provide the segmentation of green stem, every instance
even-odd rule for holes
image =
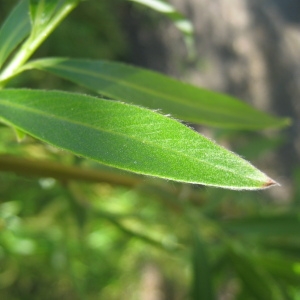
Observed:
[[[36,30],[38,31],[32,30],[31,34],[11,61],[1,74],[0,77],[0,87],[3,87],[7,81],[9,79],[15,76],[22,71],[21,68],[37,49],[45,40],[60,23],[73,9],[77,6],[78,2],[74,2],[66,4],[62,7],[45,27],[41,30]]]
[[[90,182],[106,182],[110,184],[117,185],[121,185],[129,187],[134,187],[142,183],[142,179],[137,177],[120,175],[113,172],[104,171],[100,170],[95,170],[85,169],[73,166],[68,166],[62,165],[58,163],[46,161],[39,161],[27,159],[22,158],[8,155],[0,155],[0,172],[13,172],[20,175],[26,176],[49,177],[64,181],[75,180],[80,180]]]

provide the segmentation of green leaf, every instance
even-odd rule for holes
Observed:
[[[290,235],[288,238],[284,236],[280,237],[277,239],[272,239],[264,240],[263,245],[265,249],[274,251],[275,250],[283,255],[284,255],[296,258],[300,261],[300,241],[299,237],[295,237],[295,235]]]
[[[28,69],[35,68],[48,71],[56,75],[74,82],[106,96],[116,99],[154,109],[160,109],[165,113],[169,113],[173,116],[186,121],[224,128],[247,129],[256,130],[271,127],[281,127],[288,124],[287,120],[270,116],[253,108],[242,102],[229,96],[198,88],[172,79],[161,74],[119,63],[103,61],[68,59],[58,59],[44,59],[33,62],[24,67]]]
[[[244,250],[234,247],[230,249],[229,253],[231,261],[237,274],[243,283],[244,287],[252,295],[253,299],[262,300],[271,299],[278,300],[282,299],[280,291],[275,282],[271,277],[267,271],[258,264],[255,261],[251,256],[246,254]]]
[[[256,255],[255,257],[256,263],[268,270],[274,277],[279,278],[287,282],[287,283],[299,286],[300,278],[300,261],[292,260],[289,258],[281,256],[274,256],[270,255],[266,256],[262,256]]]
[[[139,107],[118,102],[100,99],[83,95],[63,92],[27,90],[0,90],[0,116],[4,121],[33,136],[60,148],[68,150],[78,155],[96,160],[104,164],[142,174],[184,182],[195,183],[234,189],[256,189],[263,188],[276,184],[271,179],[244,160],[176,121],[155,112]]]
[[[35,19],[32,20],[32,29],[28,38],[18,50],[12,58],[10,62],[2,72],[0,75],[0,81],[1,83],[0,88],[5,86],[9,80],[11,78],[15,76],[23,70],[23,66],[36,50],[68,14],[76,7],[80,0],[43,0],[39,1],[31,0],[31,17]]]
[[[54,19],[58,17],[61,13],[61,12],[70,10],[69,6],[73,8],[73,7],[77,5],[81,0],[30,0],[30,14],[33,30],[33,35],[38,35],[46,29],[51,23],[55,23]]]
[[[57,0],[30,0],[30,15],[32,23],[35,28],[36,25],[40,29],[41,27],[46,25],[53,15],[56,9],[58,4],[61,1]]]
[[[192,299],[197,300],[201,299],[202,300],[211,300],[215,299],[213,294],[211,269],[209,261],[209,256],[207,252],[206,246],[200,237],[196,234],[194,235],[193,244],[192,262],[193,272]]]
[[[13,10],[2,26],[0,32],[0,68],[11,53],[30,32],[31,29],[29,16],[28,13],[28,0],[22,0]]]
[[[300,228],[300,215],[294,212],[284,213],[285,214],[262,216],[256,216],[245,218],[239,219],[220,222],[222,227],[223,228],[233,233],[245,235],[245,234],[263,236],[277,236],[298,235]]]

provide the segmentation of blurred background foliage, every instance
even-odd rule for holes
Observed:
[[[264,191],[256,192],[240,192],[186,185],[129,175],[71,155],[43,144],[29,137],[19,143],[11,128],[0,126],[0,298],[9,300],[26,299],[130,299],[134,300],[233,299],[300,299],[300,225],[299,202],[300,170],[295,168],[293,182],[294,189],[289,198],[281,201]],[[109,59],[142,62],[143,54],[137,52],[137,46],[142,44],[143,34],[149,34],[157,53],[161,53],[159,42],[155,45],[155,33],[148,33],[155,28],[158,16],[142,8],[120,0],[101,1],[91,0],[82,3],[62,24],[36,53],[36,57],[52,55]],[[239,131],[217,130],[207,132],[210,136],[260,166],[270,157],[275,150],[286,142],[286,138],[277,132],[266,135]],[[80,181],[72,179],[67,175],[58,177],[42,175],[38,177],[33,169],[22,166],[14,172],[6,172],[5,165],[12,157],[21,161],[33,159],[42,165],[46,162],[69,167],[109,171],[111,176],[105,179]],[[12,81],[11,85],[41,88],[85,91],[62,80],[40,72],[29,72]],[[17,1],[0,1],[0,16],[1,21]],[[141,23],[141,37],[132,38],[132,28],[137,20]],[[128,183],[121,180],[125,177],[132,178]]]

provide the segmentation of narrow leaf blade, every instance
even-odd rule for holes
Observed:
[[[197,300],[199,299],[204,300],[211,300],[215,299],[213,292],[212,281],[212,276],[211,267],[209,261],[209,256],[205,244],[199,236],[195,233],[193,241],[192,265],[193,267],[193,276],[192,295],[192,299]]]
[[[255,262],[251,255],[247,255],[244,251],[240,251],[239,249],[234,249],[232,248],[229,254],[231,259],[231,261],[237,274],[242,281],[245,288],[251,294],[254,299],[262,300],[269,299],[274,299],[278,300],[283,298],[279,297],[281,293],[275,282],[267,271]]]
[[[299,286],[300,278],[300,261],[298,260],[293,260],[289,257],[285,256],[281,256],[277,255],[278,256],[267,255],[269,256],[263,255],[256,255],[255,259],[258,264],[268,270],[274,277],[279,278],[293,285]]]
[[[63,59],[43,59],[30,63],[27,68],[35,68],[47,71],[97,92],[103,95],[124,101],[130,103],[144,106],[153,109],[159,109],[177,118],[191,122],[212,126],[226,128],[255,130],[273,127],[280,127],[288,125],[288,120],[274,117],[259,111],[240,101],[229,96],[210,91],[192,86],[151,71],[115,62],[71,59]]]
[[[7,123],[41,140],[84,157],[91,158],[104,164],[142,174],[184,182],[195,183],[234,189],[258,189],[277,184],[249,163],[178,122],[155,112],[139,107],[118,102],[105,100],[78,94],[49,91],[23,90],[0,90],[0,117]]]
[[[30,24],[30,20],[28,12],[28,0],[22,0],[13,10],[4,23],[1,28],[0,33],[0,68],[11,53],[30,32],[31,28]]]
[[[277,236],[294,236],[298,234],[300,230],[300,217],[299,213],[292,212],[288,212],[283,214],[260,216],[256,216],[245,218],[220,222],[222,227],[223,228],[235,234],[252,235],[264,237]]]

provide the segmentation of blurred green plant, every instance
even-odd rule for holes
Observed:
[[[273,211],[268,204],[253,201],[251,194],[197,187],[182,183],[195,183],[232,189],[257,189],[275,185],[274,181],[238,156],[223,148],[172,118],[142,107],[153,109],[186,121],[226,129],[254,130],[285,127],[288,121],[261,112],[229,96],[194,87],[150,71],[111,61],[58,58],[29,59],[68,14],[79,4],[80,0],[21,0],[9,16],[0,29],[0,119],[2,123],[0,130],[0,195],[1,199],[0,218],[0,297],[6,299],[142,299],[142,279],[148,263],[154,263],[165,276],[160,280],[162,292],[181,295],[181,299],[214,299],[226,295],[231,299],[297,299],[299,295],[299,252],[300,242],[297,235],[300,225],[298,213],[292,209]],[[4,88],[28,70],[40,70],[49,72],[100,94],[102,98],[75,93],[45,90],[13,89]],[[191,42],[192,36],[191,24],[170,5],[160,0],[150,1],[134,0],[164,14],[171,19]],[[246,149],[259,154],[263,144],[263,152],[273,148],[279,141],[263,140]],[[149,178],[127,172],[154,176]],[[156,178],[172,179],[169,183]],[[15,143],[15,133],[21,144]],[[107,166],[116,167],[123,170],[118,171]],[[76,156],[94,159],[89,161]],[[169,281],[169,288],[163,288]]]

